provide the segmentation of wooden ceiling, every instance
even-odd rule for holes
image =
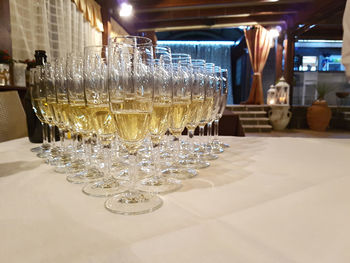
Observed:
[[[121,0],[111,0],[109,1],[101,1],[102,5],[109,4],[109,13],[130,33],[134,34],[138,32],[153,31],[158,32],[163,31],[188,30],[218,28],[230,28],[239,26],[260,24],[266,27],[269,27],[278,25],[294,34],[298,38],[321,39],[342,39],[342,18],[345,7],[346,0],[129,0],[129,3],[133,5],[134,13],[132,17],[128,18],[121,18],[118,14],[118,2]]]

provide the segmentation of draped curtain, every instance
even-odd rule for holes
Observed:
[[[259,105],[264,104],[263,92],[262,83],[262,72],[269,54],[271,42],[272,40],[270,36],[268,31],[263,27],[258,25],[244,31],[247,45],[251,64],[253,71],[253,78],[249,96],[248,100],[242,104],[257,104]]]
[[[57,57],[63,56],[70,52],[83,52],[84,46],[91,45],[102,45],[102,33],[90,22],[86,19],[84,14],[78,9],[77,5],[70,0],[10,0],[11,29],[12,47],[13,59],[20,60],[33,59],[35,50],[39,49],[47,51],[49,59]]]

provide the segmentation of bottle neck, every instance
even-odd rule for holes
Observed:
[[[36,51],[35,52],[35,56],[36,66],[42,66],[46,64],[47,59],[46,52],[42,50],[38,50]]]

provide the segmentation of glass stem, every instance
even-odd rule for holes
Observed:
[[[59,129],[60,145],[61,151],[64,152],[65,150],[65,131],[63,129]]]
[[[189,153],[190,155],[194,153],[194,147],[195,149],[194,140],[194,130],[189,130],[188,128],[188,147]]]
[[[215,119],[213,125],[214,123],[214,141],[218,141],[219,129],[219,119]]]
[[[102,142],[103,147],[104,159],[105,168],[104,170],[106,179],[111,177],[111,143],[107,143]]]
[[[157,143],[158,144],[153,144],[153,155],[154,171],[154,178],[159,178],[161,177],[160,162],[160,157],[159,144]]]
[[[42,128],[43,142],[43,146],[46,147],[48,146],[48,140],[47,127],[45,123],[41,122]]]
[[[199,128],[199,136],[202,138],[204,135],[204,129],[205,125],[200,125]]]
[[[72,139],[73,137],[72,145],[73,143],[73,150],[72,148],[73,154],[72,152],[74,161],[75,160],[79,160],[85,158],[85,147],[83,142],[83,138],[82,135],[78,133],[74,133]]]
[[[83,141],[82,139],[83,147],[83,159],[88,160],[88,165],[91,165],[92,161],[91,160],[91,147],[90,138],[87,136],[83,136]]]
[[[204,147],[205,144],[204,139],[204,127],[206,126],[201,124],[199,127],[199,144],[200,148]]]
[[[174,136],[173,142],[174,144],[174,162],[177,164],[179,162],[180,148],[181,147],[179,138]]]
[[[55,127],[54,125],[50,125],[49,123],[50,133],[50,140],[52,148],[56,147],[55,146],[55,141],[56,143],[55,136]]]
[[[129,152],[129,163],[128,172],[130,180],[130,183],[128,187],[128,191],[131,192],[135,192],[135,186],[137,179],[137,163],[136,161],[137,151],[133,152]]]
[[[211,137],[212,131],[212,122],[208,122],[207,127],[207,134],[208,140],[209,142]]]

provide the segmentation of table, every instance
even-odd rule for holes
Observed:
[[[81,186],[68,183],[63,175],[52,172],[53,168],[44,164],[28,150],[33,146],[26,138],[0,143],[0,262],[85,262],[147,262],[245,262],[350,262],[350,175],[348,170],[350,154],[350,139],[284,138],[258,137],[223,137],[224,141],[232,145],[208,168],[200,171],[199,177],[184,182],[185,186],[178,192],[165,195],[163,207],[153,213],[136,216],[124,216],[110,213],[103,207],[104,199],[87,196],[81,193]]]

